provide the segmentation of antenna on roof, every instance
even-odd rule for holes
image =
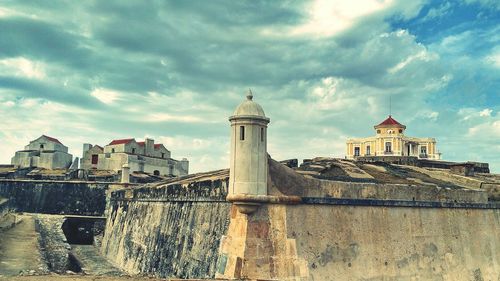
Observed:
[[[392,116],[392,95],[390,95],[389,99],[390,97],[389,104],[389,114],[390,112],[389,116]]]

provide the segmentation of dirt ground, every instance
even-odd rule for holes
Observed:
[[[46,281],[44,280],[51,281],[149,281],[157,281],[161,280],[172,281],[177,281],[181,279],[163,279],[159,278],[139,277],[125,277],[127,276],[119,277],[90,276],[72,275],[74,276],[60,275],[46,275],[44,276],[29,276],[7,277],[0,277],[0,281]],[[189,279],[194,281],[198,279]],[[204,279],[204,281],[210,281],[205,279]]]
[[[32,270],[37,272],[45,268],[38,250],[37,235],[35,231],[35,224],[32,216],[18,215],[16,217],[17,222],[16,226],[8,230],[0,232],[0,275],[16,275],[21,271],[28,271]]]

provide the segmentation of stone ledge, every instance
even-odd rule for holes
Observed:
[[[483,209],[500,209],[500,202],[490,203],[477,203],[455,202],[422,201],[394,200],[366,199],[356,199],[317,197],[302,197],[302,203],[305,204],[330,205],[342,205],[365,206],[397,207],[409,207],[432,208],[460,208]]]

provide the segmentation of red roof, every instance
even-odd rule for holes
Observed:
[[[394,119],[393,119],[391,115],[389,115],[389,117],[375,127],[384,126],[395,126],[406,127],[400,123]]]
[[[113,140],[109,145],[127,144],[128,143],[136,139],[132,138],[129,138],[131,139],[125,139]]]
[[[57,143],[62,144],[58,139],[44,135],[41,136],[44,137],[50,141]]]
[[[162,144],[154,144],[154,148],[157,149],[159,149],[160,148]],[[140,146],[144,146],[145,144],[145,143],[143,140],[142,142],[138,142],[136,143]]]
[[[109,145],[127,144],[128,143],[136,139],[132,138],[129,138],[131,139],[125,139],[113,140]],[[139,146],[143,146],[145,145],[145,141],[140,141],[142,142],[136,142]],[[157,149],[158,149],[163,145],[161,144],[154,144],[154,148]]]

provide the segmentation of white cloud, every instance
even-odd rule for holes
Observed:
[[[485,58],[486,62],[493,65],[494,66],[498,68],[500,68],[500,50],[498,50]]]
[[[290,35],[298,35],[309,34],[323,36],[330,36],[347,29],[352,26],[353,26],[356,21],[363,17],[388,8],[394,4],[394,0],[369,0],[347,1],[316,0],[310,5],[307,22],[290,30]]]
[[[99,88],[95,88],[90,94],[92,94],[90,95],[96,98],[103,103],[107,104],[111,104],[120,99],[122,95],[118,92],[110,89]]]
[[[490,109],[485,109],[480,112],[479,113],[480,116],[483,117],[488,117],[492,115],[490,114],[494,111]]]
[[[196,116],[188,115],[174,115],[166,113],[151,113],[153,114],[148,114],[146,119],[144,121],[155,122],[175,121],[191,123],[196,122],[203,122],[205,121]]]
[[[11,58],[0,60],[0,66],[2,69],[0,71],[3,75],[9,75],[14,74],[15,76],[19,76],[28,78],[33,79],[42,79],[46,77],[43,64],[42,63],[30,60],[23,57],[17,57],[15,58]]]
[[[438,7],[429,9],[429,10],[426,16],[422,18],[422,21],[425,21],[433,19],[442,17],[450,11],[452,6],[450,2],[445,2],[445,3]]]
[[[468,129],[468,136],[470,137],[483,138],[493,139],[497,140],[500,136],[500,120],[495,121],[483,123],[472,127]]]
[[[388,69],[388,72],[392,74],[399,71],[405,67],[409,64],[416,60],[419,60],[425,62],[438,59],[438,55],[433,53],[430,53],[425,50],[421,50],[421,51],[415,54],[413,54],[409,56],[399,63],[393,67]]]
[[[437,112],[431,112],[428,116],[428,118],[434,121],[436,121],[439,115],[439,113]]]

